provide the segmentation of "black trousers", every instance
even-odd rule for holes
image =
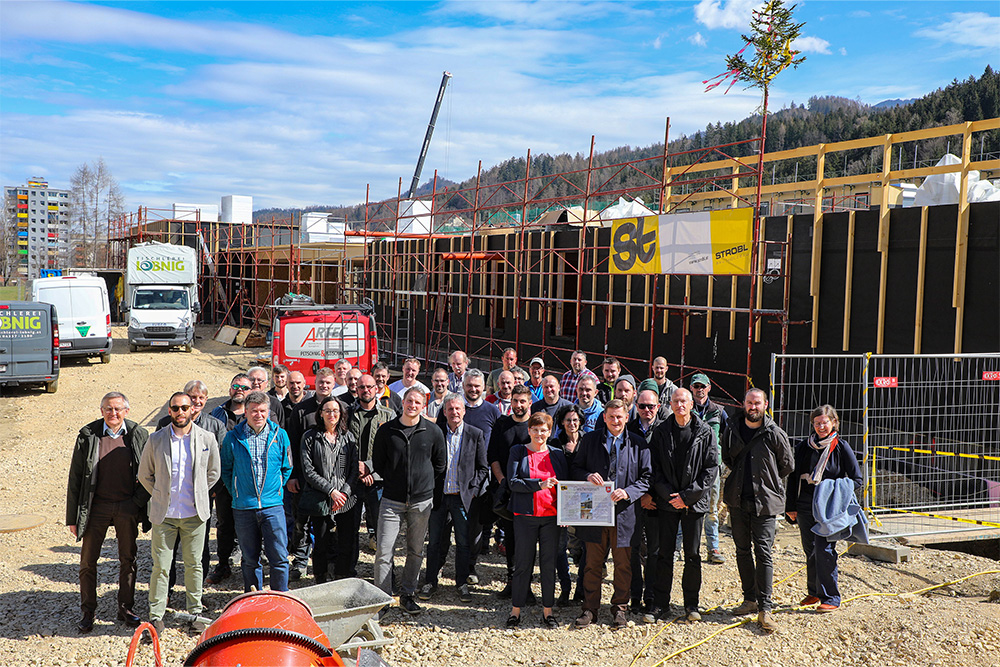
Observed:
[[[329,562],[333,561],[335,579],[340,579],[357,576],[357,564],[359,557],[359,524],[360,512],[354,508],[336,515],[313,516],[299,515],[295,523],[296,540],[305,540],[305,528],[311,520],[315,539],[315,543],[312,553],[313,572],[316,583],[325,583],[329,578]]]
[[[224,484],[220,481],[213,487],[212,492],[215,497],[216,525],[216,541],[219,566],[225,569],[230,568],[229,559],[234,553],[236,542],[236,533],[232,507],[232,497]]]
[[[654,582],[658,570],[659,552],[660,545],[658,510],[647,510],[637,506],[635,535],[633,541],[631,599],[637,601],[652,602],[654,598]],[[642,543],[644,539],[646,550],[645,560],[642,556]]]
[[[682,577],[682,588],[684,609],[689,611],[698,609],[701,580],[700,540],[705,513],[671,511],[658,509],[659,519],[660,540],[659,551],[662,556],[658,560],[657,574],[654,586],[654,605],[665,608],[669,605],[672,585],[674,560],[673,555],[677,532],[679,525],[683,533],[684,567]]]
[[[133,610],[137,568],[136,564],[138,528],[140,509],[130,500],[115,503],[93,502],[82,540],[79,578],[81,597],[81,608],[84,613],[93,615],[97,607],[97,565],[108,528],[113,525],[115,529],[119,560],[118,609]]]
[[[512,607],[524,607],[527,601],[531,578],[534,567],[537,546],[543,607],[553,607],[555,602],[556,561],[559,539],[559,530],[555,516],[541,517],[522,515],[514,515],[512,533],[518,534],[515,540],[516,550],[513,576],[511,584]]]

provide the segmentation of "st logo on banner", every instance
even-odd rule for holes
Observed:
[[[610,268],[612,274],[638,274],[661,273],[659,243],[659,221],[657,216],[645,216],[647,217],[617,219],[613,221],[610,254]]]

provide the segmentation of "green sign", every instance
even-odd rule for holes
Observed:
[[[81,337],[86,337],[86,336],[89,331],[91,327],[89,326],[77,326],[76,328],[79,333],[80,333]]]

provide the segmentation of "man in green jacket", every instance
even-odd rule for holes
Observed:
[[[109,392],[101,400],[100,407],[103,417],[84,426],[77,436],[72,456],[67,490],[66,523],[72,535],[82,543],[79,574],[82,616],[77,626],[79,633],[89,633],[93,628],[97,605],[97,564],[109,525],[115,527],[120,566],[117,605],[117,618],[129,627],[137,627],[142,620],[133,610],[135,597],[137,541],[139,524],[148,522],[146,508],[150,495],[137,478],[140,459],[148,438],[148,432],[136,422],[126,419],[129,409],[128,399],[121,392]]]

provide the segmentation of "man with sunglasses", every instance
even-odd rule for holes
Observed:
[[[217,545],[218,563],[213,571],[206,579],[206,584],[217,585],[232,575],[231,559],[236,547],[236,533],[232,509],[232,497],[224,484],[217,484],[214,490],[217,520],[217,531],[216,535]],[[230,399],[214,409],[210,415],[223,423],[227,433],[233,430],[245,417],[245,399],[252,389],[250,378],[244,373],[239,373],[232,378],[229,390]]]
[[[80,430],[73,449],[67,491],[66,524],[72,535],[81,542],[79,575],[82,616],[76,627],[81,634],[92,632],[97,605],[97,565],[108,528],[114,525],[119,557],[119,585],[117,601],[117,618],[129,627],[138,627],[142,619],[133,611],[137,567],[136,563],[139,522],[147,521],[145,510],[150,495],[137,479],[140,458],[148,439],[148,432],[136,422],[126,419],[129,409],[128,399],[119,392],[109,392],[102,399],[100,405],[102,418],[88,424]]]
[[[220,478],[219,444],[213,434],[193,423],[193,401],[185,392],[176,392],[169,399],[170,426],[152,434],[140,460],[138,479],[150,494],[149,513],[152,524],[151,545],[153,564],[150,580],[149,601],[151,622],[158,632],[164,631],[163,619],[170,588],[168,583],[175,542],[179,539],[184,567],[187,612],[196,617],[189,626],[197,633],[204,631],[206,624],[196,618],[203,612],[202,597],[203,567],[201,557],[211,512],[209,491]]]
[[[649,492],[640,497],[640,504],[636,512],[636,528],[637,544],[646,543],[646,556],[643,563],[642,548],[634,548],[632,552],[632,563],[631,610],[635,613],[644,613],[652,607],[654,595],[653,585],[659,557],[659,538],[658,513],[655,502]],[[635,405],[637,416],[627,423],[627,430],[640,435],[649,443],[654,429],[663,421],[660,411],[659,394],[656,389],[644,389],[638,393]]]

